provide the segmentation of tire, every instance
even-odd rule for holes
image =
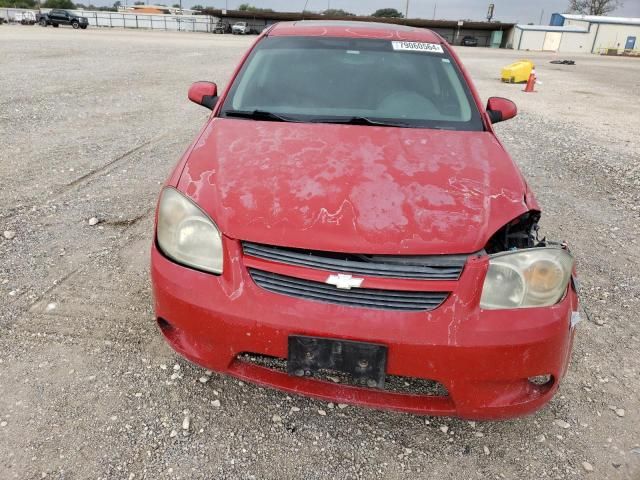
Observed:
[[[78,29],[80,27],[79,22],[75,21],[74,20],[71,24],[71,25],[73,28],[74,29]]]
[[[54,28],[58,28],[59,26],[59,24],[52,23],[52,25]]]
[[[46,19],[40,19],[39,24],[43,27],[47,27],[47,23]]]
[[[86,29],[87,27],[87,25],[82,26],[79,28],[83,29]]]

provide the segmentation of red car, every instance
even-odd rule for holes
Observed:
[[[259,37],[239,65],[227,89],[218,97],[215,83],[196,82],[189,91],[189,99],[212,110],[211,116],[168,180],[159,198],[152,255],[152,276],[157,323],[174,350],[201,366],[255,383],[324,400],[417,413],[479,419],[503,419],[533,412],[549,402],[568,366],[578,309],[573,258],[564,246],[538,239],[539,205],[523,177],[494,132],[491,124],[516,116],[516,107],[509,99],[489,98],[486,110],[457,56],[442,37],[428,30],[388,24],[308,21],[272,25]]]

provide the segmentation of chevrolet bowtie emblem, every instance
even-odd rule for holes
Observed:
[[[362,278],[356,278],[351,275],[338,274],[336,275],[330,275],[325,282],[325,283],[336,286],[339,289],[347,289],[347,290],[360,287],[364,279]]]

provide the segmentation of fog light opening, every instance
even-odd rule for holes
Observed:
[[[157,323],[159,327],[165,334],[169,334],[174,328],[169,322],[164,319],[159,317],[158,319],[157,317]]]
[[[529,382],[535,385],[540,387],[543,386],[548,386],[552,384],[553,382],[553,376],[550,374],[546,374],[544,375],[540,375],[527,378]]]

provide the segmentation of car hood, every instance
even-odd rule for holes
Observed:
[[[214,219],[223,234],[232,238],[268,244],[319,250],[359,253],[414,254],[469,253],[481,250],[492,234],[505,224],[528,210],[525,200],[525,184],[519,171],[492,133],[329,124],[289,123],[216,118],[208,124],[193,147],[177,186]]]

